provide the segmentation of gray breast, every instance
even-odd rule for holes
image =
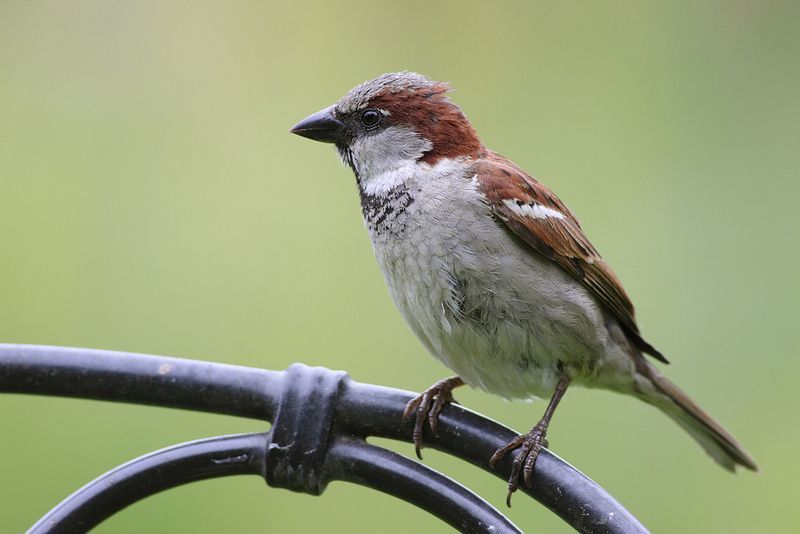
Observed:
[[[472,385],[509,397],[521,397],[546,393],[556,383],[558,362],[583,360],[603,342],[596,337],[602,318],[594,299],[553,262],[521,246],[492,215],[474,181],[463,175],[449,173],[445,175],[430,175],[407,182],[382,197],[361,196],[364,218],[371,235],[375,252],[392,298],[409,325],[430,352]]]

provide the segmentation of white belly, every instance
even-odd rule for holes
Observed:
[[[393,299],[405,319],[430,352],[471,385],[510,398],[550,396],[558,379],[558,363],[562,363],[576,382],[595,376],[594,364],[604,356],[607,335],[602,311],[590,293],[553,262],[520,244],[500,223],[494,220],[472,182],[460,177],[440,175],[408,184],[415,199],[394,223],[396,231],[371,231],[375,252]]]

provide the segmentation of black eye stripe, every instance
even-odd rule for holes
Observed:
[[[365,128],[370,129],[377,127],[381,120],[383,116],[379,110],[373,109],[366,109],[361,113],[360,120],[362,124]]]

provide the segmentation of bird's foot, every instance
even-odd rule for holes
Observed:
[[[404,422],[415,415],[415,422],[412,436],[417,458],[422,459],[421,450],[423,442],[423,429],[426,418],[434,436],[438,436],[438,417],[446,402],[455,402],[451,391],[465,383],[457,376],[439,381],[419,395],[407,403],[402,418]]]
[[[503,458],[510,452],[516,449],[521,449],[520,453],[513,459],[512,470],[508,483],[508,492],[506,502],[507,506],[511,508],[511,497],[520,485],[520,471],[522,471],[524,484],[528,487],[532,487],[532,473],[537,458],[541,450],[548,447],[548,442],[546,438],[547,425],[540,423],[531,429],[529,433],[517,436],[505,446],[498,449],[489,460],[490,465],[493,469],[497,462]]]

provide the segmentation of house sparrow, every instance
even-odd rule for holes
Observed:
[[[551,397],[543,417],[533,428],[497,451],[490,460],[492,466],[510,451],[521,448],[513,461],[508,500],[519,485],[520,472],[529,487],[535,459],[546,442],[545,436],[553,413],[569,384],[601,388],[632,395],[662,410],[679,424],[722,466],[733,471],[737,464],[756,471],[756,464],[735,438],[658,371],[645,355],[668,364],[666,358],[643,338],[635,320],[634,307],[615,274],[586,237],[576,217],[556,195],[509,160],[485,147],[463,112],[447,97],[449,86],[409,71],[384,75],[353,88],[335,104],[299,122],[290,132],[318,141],[334,143],[342,159],[355,173],[364,219],[391,296],[410,327],[431,354],[458,374],[437,383],[408,404],[404,417],[415,416],[413,439],[419,456],[425,420],[435,434],[438,415],[456,387],[466,384],[508,398]]]

